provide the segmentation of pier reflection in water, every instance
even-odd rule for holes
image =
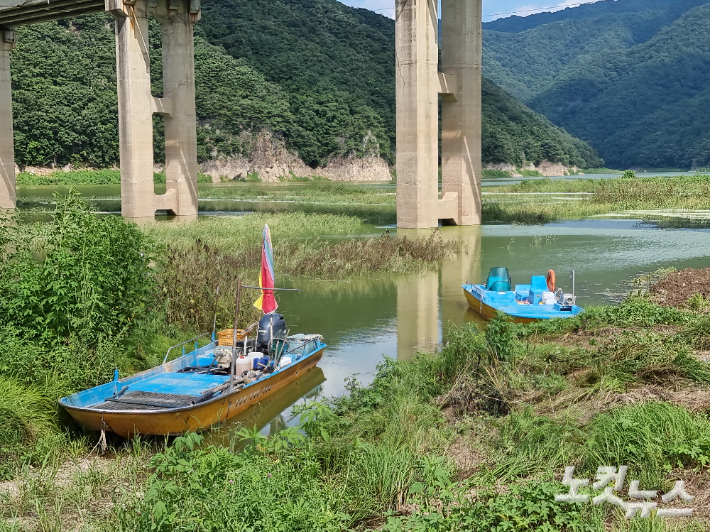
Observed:
[[[403,277],[397,281],[397,359],[410,359],[418,352],[433,352],[440,343],[449,323],[461,324],[466,321],[476,321],[477,315],[471,312],[462,294],[462,285],[468,281],[480,283],[481,271],[481,227],[463,227],[461,228],[447,228],[441,232],[442,238],[449,240],[460,240],[464,251],[456,257],[445,260],[437,270],[423,272],[419,274]],[[399,230],[398,235],[412,238],[429,236],[432,230]]]

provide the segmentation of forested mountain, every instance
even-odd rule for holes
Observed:
[[[39,24],[18,29],[18,44],[12,55],[12,69],[16,159],[19,164],[41,165],[75,163],[106,166],[118,163],[118,138],[114,32],[112,19],[109,15],[98,14],[67,21]],[[372,110],[346,93],[336,91],[304,97],[293,97],[277,84],[267,81],[261,73],[197,36],[196,41],[196,99],[198,118],[198,155],[201,161],[216,156],[247,154],[255,133],[267,129],[285,138],[307,163],[317,167],[329,156],[353,153],[360,155],[381,153],[388,159],[392,152],[382,119]],[[151,66],[154,95],[162,93],[162,69],[158,23],[151,23]],[[156,118],[156,161],[162,160],[160,120]]]
[[[636,14],[651,11],[665,10],[671,13],[676,12],[676,17],[693,7],[703,3],[695,0],[599,0],[554,12],[545,12],[527,16],[513,16],[496,20],[484,24],[484,30],[517,33],[538,27],[542,25],[565,20],[584,20],[595,19],[609,15],[615,16],[625,14]]]
[[[201,161],[221,156],[249,155],[255,136],[264,129],[277,134],[312,167],[326,164],[330,157],[380,155],[393,163],[395,130],[394,71],[394,21],[366,10],[350,8],[333,0],[212,0],[203,4],[203,19],[196,27],[196,78],[198,126],[198,154]],[[96,15],[18,28],[18,44],[12,55],[13,96],[17,163],[22,165],[79,164],[106,166],[118,163],[117,105],[113,21],[107,14]],[[491,83],[484,84],[484,161],[520,164],[547,160],[591,168],[601,163],[590,147],[526,108]],[[162,94],[159,27],[151,22],[151,46],[153,93]],[[162,124],[156,117],[156,161],[162,161]]]
[[[616,2],[600,2],[549,14],[538,14],[518,21],[515,17],[487,24],[484,34],[484,73],[504,88],[572,134],[590,143],[609,165],[617,167],[688,167],[710,165],[710,128],[699,122],[700,112],[710,101],[704,89],[710,85],[710,40],[706,34],[710,20],[709,0],[620,0]]]

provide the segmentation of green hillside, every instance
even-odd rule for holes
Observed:
[[[17,164],[37,165],[83,163],[101,167],[118,163],[118,140],[114,34],[110,16],[94,15],[59,23],[48,23],[19,28],[17,47],[12,55],[12,68],[16,155]],[[277,85],[268,81],[259,72],[198,37],[196,41],[196,99],[198,118],[198,154],[202,161],[216,154],[229,155],[248,153],[253,134],[266,128],[284,137],[306,162],[315,166],[322,163],[328,156],[379,149],[385,157],[391,157],[390,145],[380,117],[362,103],[339,91],[294,98]],[[151,66],[156,96],[162,92],[159,27],[151,24]],[[161,122],[156,118],[156,141],[162,138]],[[362,142],[369,132],[373,134],[369,139],[377,144],[374,148]],[[156,149],[156,160],[162,160],[162,149]]]
[[[710,53],[706,33],[710,19],[710,11],[707,0],[655,1],[621,0],[588,5],[555,14],[560,20],[544,24],[542,15],[530,16],[529,29],[519,28],[518,21],[500,22],[496,27],[499,31],[485,31],[485,74],[539,112],[574,135],[590,143],[611,167],[682,167],[705,166],[710,163],[710,143],[706,142],[708,129],[696,119],[708,103],[705,87],[710,86]]]
[[[375,110],[382,118],[393,145],[395,137],[394,20],[364,9],[351,8],[333,0],[220,0],[203,4],[203,16],[198,30],[209,42],[220,45],[233,56],[243,58],[267,77],[294,94],[309,94],[313,91],[341,90],[350,94]],[[522,106],[503,91],[488,82],[484,87],[484,118],[483,147],[484,161],[489,163],[504,162],[519,164],[547,159],[586,167],[599,166],[601,162],[591,149]]]
[[[597,19],[608,15],[615,16],[626,14],[636,14],[644,12],[662,10],[666,11],[671,15],[679,16],[691,8],[703,3],[702,1],[694,0],[598,0],[592,3],[588,3],[554,12],[545,12],[527,16],[512,16],[485,23],[484,30],[490,30],[500,32],[518,33],[544,25],[560,21]]]
[[[332,156],[378,154],[394,162],[394,21],[368,11],[350,8],[333,0],[264,0],[257,3],[244,0],[217,0],[206,3],[203,19],[196,27],[196,79],[198,126],[198,154],[201,161],[221,155],[248,155],[257,132],[268,130],[284,139],[310,166],[325,165]],[[102,167],[118,164],[117,109],[114,36],[111,17],[103,14],[18,28],[18,44],[12,55],[13,96],[17,161],[19,165],[81,164]],[[547,160],[587,167],[597,166],[601,163],[589,147],[523,106],[492,84],[486,84],[485,96],[484,161],[520,164]],[[158,23],[151,23],[151,51],[154,94],[161,95],[161,59]],[[161,119],[155,118],[156,161],[163,160]]]

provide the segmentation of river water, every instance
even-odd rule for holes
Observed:
[[[447,324],[480,323],[479,316],[468,308],[460,285],[469,282],[482,282],[491,267],[508,266],[514,283],[528,284],[531,275],[543,275],[551,268],[557,271],[557,285],[571,292],[570,271],[575,270],[577,302],[583,307],[617,301],[632,288],[631,282],[641,274],[664,268],[710,267],[710,229],[661,229],[653,223],[630,219],[597,218],[535,226],[511,225],[485,225],[481,227],[444,227],[439,230],[444,238],[462,240],[466,251],[455,259],[449,259],[428,270],[402,277],[381,276],[366,279],[301,281],[296,279],[277,279],[278,284],[301,287],[302,292],[283,292],[278,299],[291,333],[320,333],[328,345],[318,368],[255,407],[220,427],[212,436],[215,440],[225,439],[237,425],[259,426],[266,435],[296,422],[291,415],[291,407],[310,398],[342,395],[345,390],[346,379],[353,376],[362,383],[370,383],[383,356],[401,359],[412,358],[417,351],[431,351],[444,341]],[[19,189],[20,204],[35,204],[52,198],[50,187]],[[96,187],[90,196],[109,197],[118,192],[118,187]],[[386,228],[364,225],[356,236],[380,235]],[[392,232],[412,236],[429,232],[388,228]]]

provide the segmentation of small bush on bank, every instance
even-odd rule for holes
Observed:
[[[154,249],[142,232],[119,217],[96,217],[72,189],[66,198],[58,201],[52,222],[44,227],[37,226],[34,235],[18,231],[11,225],[0,226],[8,250],[0,264],[0,325],[24,329],[28,335],[50,342],[76,336],[93,345],[105,338],[128,330],[148,312],[155,288],[152,264]]]

